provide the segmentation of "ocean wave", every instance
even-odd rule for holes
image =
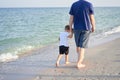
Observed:
[[[120,26],[116,27],[115,27],[107,30],[99,31],[94,35],[93,36],[94,39],[99,39],[104,38],[108,36],[116,33],[120,33]]]
[[[23,46],[23,47],[16,49],[16,51],[6,53],[2,53],[0,56],[0,62],[7,62],[15,60],[19,58],[19,54],[22,54],[35,48],[32,46]]]
[[[116,27],[111,30],[104,33],[104,35],[107,35],[105,36],[112,34],[120,32],[120,26]]]

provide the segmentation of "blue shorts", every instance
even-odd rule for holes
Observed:
[[[88,43],[91,31],[79,30],[74,30],[74,34],[76,46],[82,48],[87,48],[88,47]]]

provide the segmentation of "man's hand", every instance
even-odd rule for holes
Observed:
[[[95,32],[95,27],[92,27],[92,32]]]

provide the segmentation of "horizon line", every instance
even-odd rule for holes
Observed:
[[[42,6],[40,7],[0,7],[1,8],[69,8],[71,7],[63,6],[56,6],[58,7],[54,6]],[[95,8],[98,7],[120,7],[120,6],[94,6]]]

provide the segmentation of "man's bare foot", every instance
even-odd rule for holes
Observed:
[[[77,68],[80,69],[80,68],[84,68],[86,66],[83,64],[77,64]]]
[[[65,62],[65,64],[69,64],[71,62]]]
[[[56,61],[56,67],[60,66],[59,65],[58,61],[57,63]]]

